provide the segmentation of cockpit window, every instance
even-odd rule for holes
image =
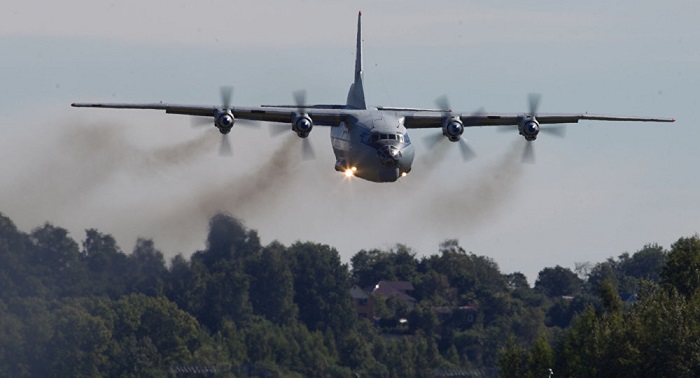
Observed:
[[[378,142],[381,140],[395,140],[399,142],[400,143],[404,143],[408,140],[404,134],[397,133],[399,134],[376,133],[372,133],[371,136],[371,141],[374,143]]]

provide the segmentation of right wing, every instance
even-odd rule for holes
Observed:
[[[441,128],[447,114],[448,118],[454,116],[459,118],[463,123],[465,127],[484,126],[512,126],[517,125],[522,119],[527,118],[530,114],[502,113],[488,113],[484,112],[476,113],[451,113],[426,111],[424,112],[405,113],[404,118],[404,124],[406,128]],[[543,124],[558,124],[577,123],[581,120],[616,121],[655,122],[674,122],[676,119],[666,118],[630,117],[598,115],[581,113],[549,114],[543,113],[535,115],[538,123]]]

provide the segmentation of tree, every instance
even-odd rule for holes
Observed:
[[[139,238],[136,242],[133,252],[127,257],[130,267],[129,275],[133,278],[130,279],[129,285],[132,292],[142,293],[153,296],[164,295],[164,280],[166,272],[165,261],[162,253],[156,249],[152,240]]]
[[[616,286],[614,281],[610,280],[606,280],[601,284],[600,291],[600,296],[602,300],[603,306],[608,313],[615,314],[619,314],[622,310],[622,305],[623,305]]]
[[[542,377],[554,366],[553,351],[549,343],[544,335],[542,333],[535,341],[528,354],[527,360],[528,372],[527,376],[530,378],[537,378]]]
[[[92,284],[91,289],[92,293],[98,295],[107,295],[113,298],[117,298],[127,292],[127,278],[130,272],[127,257],[118,246],[115,239],[110,234],[103,234],[95,229],[87,229],[85,239],[82,243],[82,259],[86,262]]]
[[[363,288],[372,287],[381,280],[394,281],[408,281],[413,283],[416,279],[417,273],[418,262],[415,257],[416,253],[406,246],[401,244],[398,244],[388,252],[378,250],[360,251],[351,258],[352,272],[352,279],[359,287]]]
[[[113,302],[113,309],[116,314],[114,338],[119,341],[134,335],[138,341],[146,337],[150,338],[160,357],[161,368],[173,365],[186,365],[192,362],[193,354],[201,345],[199,325],[195,318],[179,309],[175,304],[162,297],[157,298],[133,294]],[[148,347],[148,341],[144,341],[144,347]]]
[[[569,296],[573,296],[579,293],[583,282],[581,280],[574,272],[569,269],[557,265],[556,267],[543,269],[538,275],[535,285],[535,289],[540,291],[549,297]]]
[[[254,312],[265,317],[273,323],[289,325],[295,323],[297,319],[298,309],[294,301],[294,279],[288,261],[284,258],[285,249],[282,245],[276,243],[263,249],[261,253],[249,259],[246,268],[246,272],[251,278],[249,297]]]
[[[0,299],[7,300],[17,297],[17,296],[36,292],[43,289],[33,287],[27,280],[32,276],[33,264],[29,261],[32,248],[32,243],[27,235],[19,231],[11,219],[0,213],[0,289]]]
[[[449,280],[447,276],[431,269],[418,277],[417,282],[413,282],[415,289],[415,297],[423,301],[428,302],[435,306],[442,306],[459,303],[457,290],[450,285]]]
[[[700,287],[700,237],[696,235],[689,238],[682,238],[672,245],[668,257],[666,264],[661,273],[662,281],[667,287],[672,287],[687,298],[692,297]]]
[[[294,285],[295,301],[299,310],[299,319],[311,330],[323,330],[328,327],[338,334],[342,334],[351,328],[356,318],[351,298],[349,294],[350,279],[347,265],[342,264],[338,252],[328,246],[312,243],[296,243],[288,249],[291,270],[294,277]]]
[[[31,261],[27,261],[31,267],[29,271],[42,282],[45,290],[52,293],[53,297],[69,295],[75,290],[79,290],[80,284],[80,258],[77,244],[68,235],[68,230],[46,223],[43,227],[35,228],[29,236],[34,245]]]
[[[104,371],[108,362],[107,352],[111,345],[111,331],[104,319],[90,314],[79,306],[68,304],[59,307],[55,314],[55,323],[54,334],[48,344],[52,375],[59,376],[97,376],[100,371]]]
[[[500,349],[498,364],[500,369],[499,376],[506,378],[516,378],[525,376],[527,368],[526,350],[517,344],[515,338],[511,335],[508,339],[504,347]]]
[[[249,300],[250,278],[236,262],[223,260],[216,263],[211,273],[200,269],[200,273],[205,275],[201,278],[204,283],[204,293],[199,299],[197,317],[201,323],[213,332],[219,329],[223,320],[230,319],[237,322],[244,323],[252,313],[252,308]]]
[[[526,277],[523,273],[519,272],[515,272],[510,274],[505,275],[506,282],[508,287],[512,290],[525,289],[529,289],[530,287]]]
[[[626,275],[640,279],[648,280],[654,282],[660,282],[661,277],[660,276],[662,268],[665,264],[667,256],[667,252],[657,244],[647,244],[640,250],[634,254],[628,259],[621,263],[621,271]]]
[[[207,247],[206,251],[196,253],[194,257],[199,258],[210,270],[218,261],[233,260],[241,261],[257,252],[260,248],[259,238],[256,232],[247,230],[239,220],[227,214],[220,214],[211,217],[209,225],[209,232],[207,238]]]

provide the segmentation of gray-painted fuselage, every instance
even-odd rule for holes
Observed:
[[[414,147],[403,124],[401,117],[391,112],[372,110],[358,112],[358,117],[353,117],[347,122],[341,123],[340,127],[331,127],[331,139],[336,161],[335,169],[344,172],[349,171],[355,176],[374,182],[393,182],[402,176],[410,172],[415,153]]]

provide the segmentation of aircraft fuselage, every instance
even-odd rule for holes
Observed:
[[[340,124],[340,127],[331,127],[331,141],[336,159],[335,170],[343,172],[350,172],[355,176],[374,182],[393,182],[409,172],[415,155],[415,150],[406,130],[401,117],[391,112],[374,110],[358,112],[358,116]]]

